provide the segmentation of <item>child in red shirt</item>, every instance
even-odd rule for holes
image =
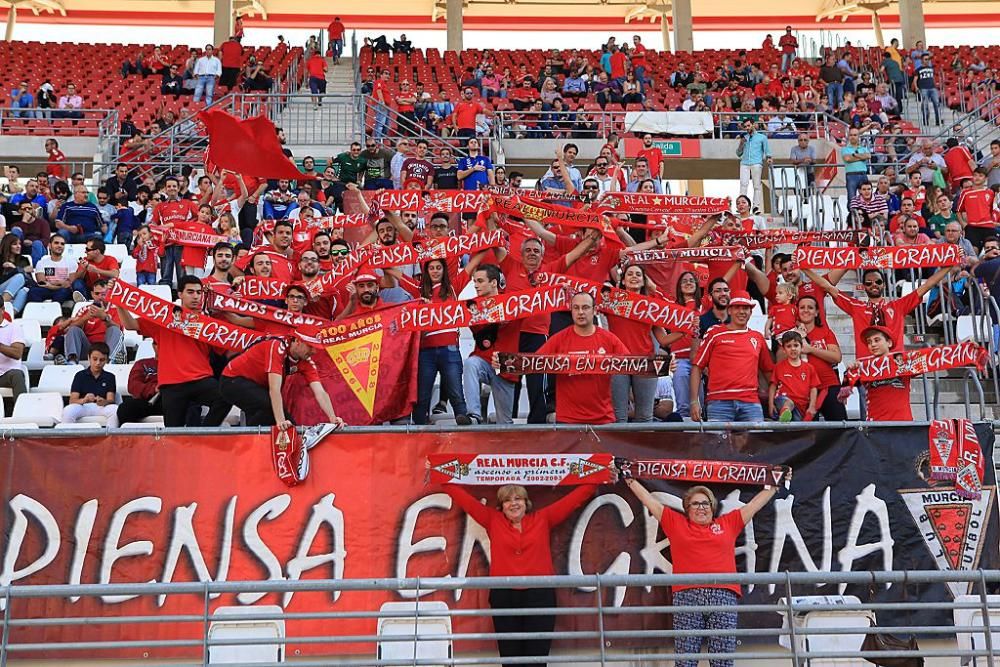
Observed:
[[[156,284],[157,266],[157,244],[153,242],[148,225],[144,225],[138,230],[135,246],[131,254],[136,260],[136,270],[137,286]]]
[[[791,283],[781,283],[775,286],[775,303],[770,306],[765,326],[765,333],[771,337],[773,342],[772,350],[777,352],[778,343],[785,332],[796,328],[797,320],[797,287]]]
[[[865,391],[867,419],[871,421],[913,421],[910,400],[910,377],[896,377],[864,383]],[[875,357],[887,356],[892,352],[894,341],[888,328],[880,326],[872,326],[862,331],[862,337],[868,349],[869,355]],[[849,368],[856,371],[858,365],[856,361]]]
[[[781,344],[786,358],[777,363],[773,371],[769,389],[769,401],[770,413],[781,422],[798,421],[812,421],[817,411],[817,399],[821,382],[814,368],[802,358],[802,336],[798,331],[788,330],[781,337]]]

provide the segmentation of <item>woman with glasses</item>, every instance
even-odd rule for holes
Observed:
[[[704,486],[693,486],[682,497],[683,513],[666,507],[635,479],[627,478],[626,485],[659,523],[670,543],[674,574],[736,574],[735,550],[736,542],[744,527],[776,494],[777,486],[766,487],[739,509],[716,517],[718,502],[712,491]],[[673,613],[673,627],[675,631],[718,630],[720,634],[707,637],[709,653],[734,653],[736,649],[736,636],[724,633],[737,629],[736,603],[741,593],[739,584],[672,585],[673,604],[679,606],[702,606],[733,607],[733,610],[707,612],[693,611]],[[696,654],[701,652],[703,636],[699,635],[682,635],[675,638],[675,654]],[[697,667],[698,659],[675,660],[675,667]],[[715,659],[711,661],[712,667],[732,667],[734,661]],[[789,470],[785,479],[792,479]]]

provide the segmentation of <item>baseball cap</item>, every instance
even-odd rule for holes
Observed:
[[[352,282],[354,283],[371,282],[377,282],[380,280],[372,271],[363,270],[357,274]]]
[[[750,297],[749,293],[745,291],[733,291],[730,297],[729,306],[742,306],[753,307],[756,305],[756,301]]]
[[[890,346],[895,344],[894,337],[891,331],[887,328],[883,326],[870,326],[864,329],[861,335],[861,339],[865,342],[870,334],[876,332],[881,333],[886,339],[890,345]]]

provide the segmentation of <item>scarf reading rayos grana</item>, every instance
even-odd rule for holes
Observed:
[[[148,293],[120,280],[112,280],[109,284],[106,298],[108,302],[131,312],[144,321],[170,331],[216,347],[239,352],[243,351],[264,337],[258,332],[207,316],[202,313],[184,310],[179,306]]]
[[[436,484],[491,485],[499,486],[509,484],[550,486],[607,484],[612,480],[613,456],[607,453],[587,454],[501,454],[441,453],[428,455],[428,482]]]
[[[978,438],[972,421],[967,419],[933,420],[929,428],[929,456],[930,480],[954,481],[956,493],[965,498],[978,500],[981,496],[985,462]]]
[[[615,464],[619,470],[622,478],[653,479],[705,483],[720,483],[763,486],[768,487],[784,484],[788,488],[787,474],[792,471],[790,466],[726,461],[662,459],[652,460],[632,460],[616,457]]]
[[[911,377],[933,372],[966,367],[974,367],[980,371],[984,370],[989,354],[985,348],[971,341],[967,341],[957,344],[943,345],[863,358],[858,361],[858,366],[847,371],[844,378],[852,385],[861,382],[867,383],[896,378]]]
[[[799,247],[794,254],[796,264],[801,268],[820,269],[881,269],[936,268],[961,265],[965,260],[965,256],[960,246],[948,243],[934,243],[921,245],[886,247],[848,247],[838,248],[816,247]]]
[[[496,352],[501,375],[537,374],[578,375],[606,375],[663,376],[668,375],[670,356],[647,356],[592,354],[541,354]]]
[[[839,242],[854,245],[867,245],[871,243],[871,237],[868,232],[851,230],[843,231],[803,231],[787,229],[771,229],[748,232],[727,232],[722,235],[722,246],[739,245],[750,250],[757,249],[772,248],[779,245],[825,242]]]
[[[204,301],[206,308],[250,317],[259,320],[285,325],[295,329],[312,330],[319,330],[333,325],[333,321],[303,313],[295,312],[246,299],[234,294],[224,294],[211,290],[206,290]]]

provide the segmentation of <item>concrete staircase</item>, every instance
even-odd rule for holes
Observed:
[[[294,98],[282,111],[276,124],[285,130],[288,146],[299,160],[302,156],[310,155],[316,158],[317,168],[321,170],[327,159],[348,149],[351,142],[361,140],[359,131],[360,125],[352,97],[355,92],[354,87],[353,62],[351,58],[342,57],[339,65],[334,65],[331,58],[327,58],[327,94],[321,106],[315,107],[309,94],[308,79],[299,91],[303,97]]]

